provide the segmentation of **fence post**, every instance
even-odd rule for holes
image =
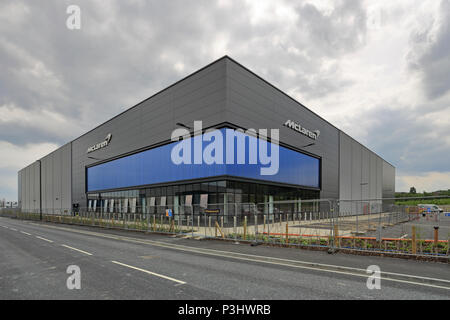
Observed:
[[[439,226],[435,226],[434,229],[434,245],[437,249],[438,244],[438,240]]]
[[[234,226],[234,233],[235,243],[239,243],[237,241],[237,219],[236,214],[233,218]]]
[[[193,206],[192,204],[190,205],[191,211],[191,216],[192,220],[191,224],[192,226],[191,230],[192,234],[192,237],[194,237],[194,215]]]
[[[337,243],[337,247],[340,247],[339,238],[338,239],[339,233],[338,226],[336,223],[334,226],[334,242],[335,246]]]
[[[209,216],[208,219],[208,229],[211,233],[211,237],[212,236],[211,227],[211,216]],[[206,229],[205,231],[205,237],[206,235]]]
[[[263,214],[263,235],[266,231],[266,216],[267,215]]]
[[[254,230],[255,242],[257,241],[258,229],[257,213],[256,215],[255,213],[254,218]]]
[[[417,250],[416,245],[416,227],[414,226],[412,226],[412,240],[411,238],[412,244],[412,254],[416,254]]]
[[[286,223],[286,244],[290,243],[289,242],[289,238],[288,234],[289,230],[288,231],[289,226],[288,228],[288,223]]]
[[[247,228],[247,216],[245,216],[244,219],[244,228],[243,239],[246,240]]]
[[[356,235],[360,234],[359,233],[358,226],[358,216],[360,215],[356,214]]]

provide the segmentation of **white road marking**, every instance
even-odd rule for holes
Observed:
[[[115,261],[110,261],[113,263],[127,267],[133,269],[149,274],[166,279],[171,281],[176,282],[179,284],[185,284],[186,282],[175,279],[167,276],[156,273],[143,269],[125,264]]]
[[[70,249],[73,250],[83,253],[87,255],[93,255],[90,253],[85,251],[72,247],[63,244],[62,246]]]
[[[53,243],[53,241],[39,236],[36,236],[36,238],[43,240],[48,242]]]
[[[183,251],[193,252],[203,254],[209,255],[249,261],[298,268],[334,273],[367,278],[366,270],[362,269],[304,261],[284,259],[271,257],[266,257],[240,253],[209,249],[201,249],[180,245],[172,244],[150,240],[146,240],[120,236],[114,236],[100,233],[81,230],[77,230],[61,227],[43,225],[39,224],[34,224],[37,225],[56,229],[65,230],[71,232],[85,234],[130,242],[139,243]],[[432,280],[446,283],[450,283],[450,280],[425,277],[405,274],[386,272],[381,272],[381,276],[386,275],[394,275],[417,279],[418,281],[423,280]],[[419,282],[382,277],[382,280],[405,283],[422,286],[438,288],[450,290],[450,287],[446,287],[437,285]],[[360,274],[352,272],[348,272],[326,269],[325,267],[358,272],[362,272]],[[279,261],[281,262],[259,260],[258,258],[263,258]],[[302,263],[309,266],[305,266],[293,265],[292,263]]]
[[[32,236],[31,235],[31,234],[23,231],[19,231],[24,234]]]
[[[7,226],[1,226],[4,228],[9,229]]]
[[[14,228],[10,228],[10,230],[17,231],[18,231],[18,230]]]

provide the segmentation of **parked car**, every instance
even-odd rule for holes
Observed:
[[[437,206],[438,205],[430,204],[418,204],[419,209],[421,209],[421,212],[425,212],[438,213],[443,212],[443,209]]]

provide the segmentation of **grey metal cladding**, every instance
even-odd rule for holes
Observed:
[[[382,184],[385,184],[386,174],[387,169],[382,168],[384,161],[377,155],[358,142],[341,131],[340,136],[340,181],[339,200],[356,200],[379,199],[386,196],[385,192],[382,193]],[[340,201],[340,211],[356,213],[362,211],[362,206],[357,203],[351,203],[347,201]],[[390,173],[392,174],[393,167],[386,163],[387,167],[391,169]],[[390,189],[396,190],[395,186]],[[371,203],[376,205],[376,202]]]
[[[18,178],[17,182],[18,190],[18,207],[21,208],[22,208],[22,181],[21,170],[19,170],[18,173]]]
[[[202,120],[204,127],[212,126],[224,121],[225,115],[225,101],[226,97],[225,84],[225,62],[223,59],[204,68],[179,82],[147,99],[125,112],[106,122],[72,142],[72,186],[73,202],[85,206],[86,201],[85,190],[85,167],[99,161],[88,157],[99,159],[107,159],[132,152],[139,149],[148,147],[169,140],[172,132],[177,127],[176,123],[180,122],[192,128],[194,120]],[[104,140],[108,133],[112,134],[111,142],[107,147],[88,154],[86,152],[88,147]]]
[[[39,199],[39,186],[40,182],[39,177],[39,162],[34,162],[18,172],[18,197],[20,208],[26,212],[38,212],[40,204]]]
[[[383,160],[383,170],[382,197],[385,198],[391,198],[395,197],[395,167]]]
[[[71,160],[71,152],[70,143],[69,143],[47,155],[41,159],[41,180],[40,182],[42,190],[42,208],[44,213],[52,213],[60,212],[71,207],[71,171],[70,158]]]
[[[339,198],[339,178],[338,157],[339,131],[327,122],[265,81],[232,60],[227,58],[227,96],[226,121],[241,127],[258,129],[263,128],[280,130],[280,141],[292,146],[312,153],[322,158],[322,182],[321,198]],[[313,140],[282,125],[289,119],[297,121],[310,130],[320,130],[321,134],[317,140]],[[315,145],[306,148],[302,146],[315,142]]]

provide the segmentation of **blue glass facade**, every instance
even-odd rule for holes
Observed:
[[[175,142],[121,158],[87,168],[87,192],[111,189],[116,189],[186,180],[224,176],[230,176],[290,184],[307,187],[320,188],[320,160],[316,158],[279,146],[279,164],[274,163],[276,157],[269,152],[274,145],[269,142],[237,132],[236,137],[245,136],[245,164],[238,164],[238,138],[234,138],[234,161],[227,161],[226,136],[232,129],[219,129],[215,132],[223,137],[222,149],[211,153],[214,156],[219,156],[221,152],[223,157],[218,157],[223,163],[206,164],[204,160],[202,164],[194,164],[194,139],[198,141],[203,151],[209,145],[217,140],[203,141],[202,136],[188,139],[183,142],[187,145],[192,145],[192,151],[190,157],[190,164],[175,164],[171,159],[172,150],[179,142]],[[259,156],[255,164],[249,164],[249,156],[250,150],[257,150],[258,155],[262,146],[268,150],[268,158],[272,157],[272,164],[261,164]],[[278,173],[271,175],[261,175],[261,168],[267,168],[271,166],[278,167]],[[256,145],[256,149],[251,148]]]

